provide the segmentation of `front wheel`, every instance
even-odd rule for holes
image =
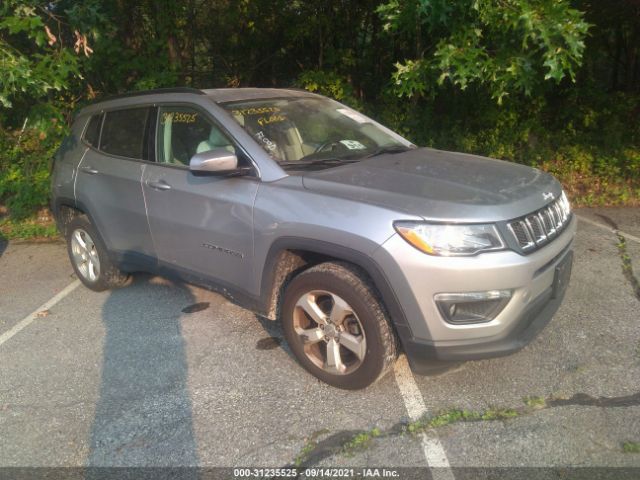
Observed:
[[[284,333],[291,350],[303,367],[321,380],[333,386],[346,389],[360,389],[374,383],[388,371],[397,357],[397,344],[395,336],[377,293],[367,276],[359,268],[343,263],[328,262],[312,267],[293,279],[285,292],[282,315]]]

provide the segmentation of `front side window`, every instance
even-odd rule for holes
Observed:
[[[235,149],[227,136],[201,112],[191,107],[179,106],[166,106],[159,109],[157,133],[157,161],[161,163],[188,166],[191,158],[196,154],[216,149],[224,148],[235,154]]]
[[[100,140],[100,149],[105,152],[111,154],[136,159],[147,159],[147,153],[145,148],[145,132],[149,118],[150,108],[133,108],[106,112]]]
[[[230,102],[222,105],[241,126],[261,145],[270,156],[284,167],[335,161],[356,161],[380,153],[390,153],[406,150],[413,147],[411,143],[365,116],[351,109],[329,99],[305,97]]]

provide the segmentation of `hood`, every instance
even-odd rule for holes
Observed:
[[[536,169],[513,163],[472,155],[421,148],[401,153],[381,155],[359,162],[325,170],[307,173],[303,178],[304,188],[315,192],[376,205],[410,215],[420,216],[427,220],[463,222],[492,222],[512,219],[529,213],[547,204],[552,198],[558,198],[562,191],[559,182],[551,175]]]

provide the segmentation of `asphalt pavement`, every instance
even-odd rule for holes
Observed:
[[[465,363],[438,376],[413,376],[402,358],[392,373],[367,390],[347,392],[320,383],[299,367],[289,352],[277,323],[261,319],[212,292],[140,273],[127,288],[100,293],[72,284],[52,306],[45,303],[75,281],[63,243],[8,243],[0,251],[0,467],[155,466],[245,467],[330,466],[443,467],[432,471],[434,478],[462,478],[460,467],[640,467],[640,453],[625,452],[640,441],[640,301],[623,258],[640,275],[640,209],[582,209],[578,229],[572,279],[564,303],[548,327],[524,350],[508,357]],[[623,250],[618,234],[626,238]]]

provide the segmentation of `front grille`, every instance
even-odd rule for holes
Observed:
[[[543,208],[528,215],[512,221],[506,226],[515,239],[523,252],[529,253],[536,250],[551,241],[568,225],[571,213],[568,201],[564,195],[562,197]]]

